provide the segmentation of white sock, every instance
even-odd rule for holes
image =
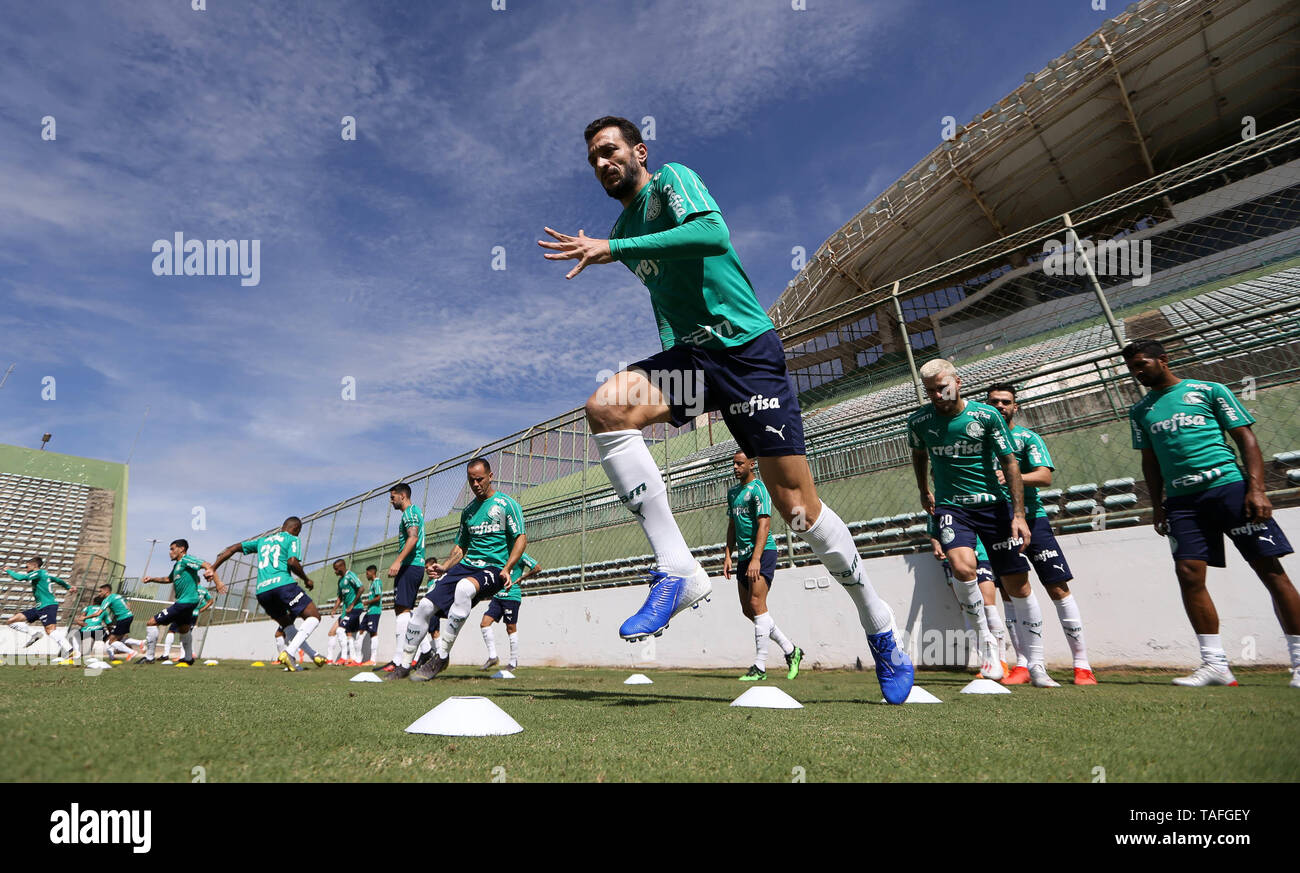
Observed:
[[[768,642],[770,630],[774,623],[768,613],[753,617],[753,623],[756,655],[753,664],[765,672],[768,647]]]
[[[364,657],[368,646],[372,647],[369,631],[364,631],[360,633],[357,644],[357,656],[356,660],[364,662],[373,659]]]
[[[1042,623],[1042,614],[1035,595],[1031,592],[1027,597],[1011,597],[1015,604],[1015,611],[1019,621],[1018,639],[1023,643],[1024,653],[1030,668],[1034,666],[1043,666]]]
[[[402,653],[405,647],[409,622],[412,620],[412,611],[408,610],[396,616],[396,648],[393,660],[403,666],[409,666],[410,662],[410,657],[405,661],[401,661],[398,657],[398,653]],[[417,646],[419,641],[417,637],[415,643]],[[423,605],[423,599],[420,604]]]
[[[193,660],[193,642],[192,631],[188,631],[180,635],[182,653],[185,660]]]
[[[110,652],[114,654],[132,654],[132,649],[128,644],[122,641],[117,641],[110,644]]]
[[[1004,597],[1003,605],[1005,612],[1005,626],[1007,630],[1007,637],[1016,654],[1016,667],[1027,667],[1028,662],[1023,652],[1019,635],[1018,624],[1014,603],[1009,597]]]
[[[165,637],[163,645],[163,652],[165,657],[169,659],[172,657],[172,650],[174,643],[175,635],[173,631],[169,630]]]
[[[146,652],[148,659],[153,660],[157,658],[158,654],[157,645],[159,634],[157,625],[147,627],[146,636]]]
[[[1197,637],[1201,655],[1202,663],[1211,665],[1221,670],[1228,671],[1229,666],[1226,654],[1222,647],[1220,634],[1198,634]]]
[[[1289,653],[1291,665],[1293,669],[1300,668],[1300,634],[1284,634]]]
[[[775,623],[773,618],[769,633],[769,638],[776,642],[782,650],[783,654],[790,655],[794,649],[793,643],[786,637]]]
[[[129,646],[136,647],[140,647],[144,645],[144,641],[129,637],[125,638],[125,643]]]
[[[26,621],[19,621],[8,626],[16,632],[30,635],[33,632],[31,627]]]
[[[439,640],[440,650],[445,653],[442,657],[447,657],[458,635],[459,631],[469,616],[472,608],[472,601],[477,590],[474,582],[469,579],[462,579],[457,583],[453,603],[448,614],[447,628],[441,633]]]
[[[307,639],[320,623],[320,619],[314,617],[303,620],[302,625],[292,642],[288,645],[287,650],[291,658],[296,657],[300,649],[309,652],[309,657],[314,657],[315,653],[307,649],[306,644]]]
[[[432,633],[426,633],[426,634],[419,644],[418,655],[421,656],[432,650],[434,643]]]
[[[952,586],[959,605],[965,616],[968,628],[973,629],[978,637],[978,645],[982,649],[994,639],[988,625],[982,595],[979,589],[977,579],[962,581],[954,576]]]
[[[361,660],[361,649],[359,640],[356,634],[348,634],[345,640],[346,652],[344,656],[346,660],[354,661],[359,663]]]
[[[1006,635],[1006,630],[999,611],[995,605],[984,605],[983,610],[985,619],[991,633],[997,642],[999,655],[999,660],[1002,660]]]
[[[498,657],[495,640],[494,625],[490,625],[481,628],[482,635],[486,648],[489,661]]]
[[[275,641],[277,656],[285,650],[286,643],[285,640],[285,634],[276,634]]]
[[[339,635],[337,632],[330,636],[327,642],[327,652],[326,656],[328,660],[332,662],[338,658],[338,652],[340,645]]]
[[[394,661],[400,666],[409,668],[416,655],[417,650],[428,634],[430,622],[434,615],[436,608],[432,602],[426,598],[422,598],[415,609],[402,614],[399,619],[405,617],[407,621],[403,622],[404,632],[402,643],[394,657]]]
[[[508,634],[510,656],[509,663],[517,666],[518,662],[519,648],[519,642],[518,631]]]
[[[817,519],[808,530],[801,533],[801,538],[807,542],[826,568],[843,586],[853,600],[859,615],[860,624],[869,636],[894,629],[894,618],[889,606],[876,594],[853,540],[852,535],[843,521],[824,501]]]
[[[625,506],[637,516],[654,552],[659,570],[672,575],[690,577],[695,571],[697,564],[673,517],[663,479],[639,430],[628,429],[593,434],[604,470],[617,495],[623,500]]]
[[[1074,668],[1090,669],[1083,633],[1081,617],[1077,604],[1071,594],[1060,600],[1053,601],[1063,630],[1065,634],[1072,653]]]

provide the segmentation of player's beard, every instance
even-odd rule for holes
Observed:
[[[635,193],[637,182],[639,178],[639,164],[628,166],[620,165],[620,179],[613,187],[605,187],[606,192],[612,199],[621,200]]]

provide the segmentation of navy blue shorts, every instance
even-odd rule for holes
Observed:
[[[34,623],[39,620],[42,626],[49,626],[57,623],[57,604],[53,604],[45,607],[37,607],[26,610],[22,613],[25,621],[29,623]]]
[[[710,349],[680,344],[632,364],[629,368],[643,371],[664,395],[671,411],[671,424],[679,427],[706,412],[720,411],[730,431],[748,457],[806,455],[799,402],[787,370],[783,346],[774,329],[736,348]]]
[[[960,506],[944,503],[936,507],[938,522],[938,537],[945,551],[959,547],[974,548],[977,537],[983,543],[988,554],[993,572],[999,577],[1029,572],[1030,562],[1020,551],[1021,540],[1011,538],[1011,522],[1012,516],[1010,504],[1002,500],[993,504],[981,506]]]
[[[426,592],[425,598],[432,602],[443,617],[447,616],[454,601],[457,584],[461,579],[470,578],[478,583],[478,591],[471,605],[493,596],[501,590],[504,584],[500,576],[501,569],[492,567],[479,568],[458,561]]]
[[[361,623],[362,610],[358,608],[350,611],[340,619],[340,627],[348,634],[356,633],[360,629]]]
[[[1043,515],[1028,520],[1031,528],[1031,540],[1026,552],[1041,583],[1045,585],[1063,584],[1073,579],[1071,570],[1052,529],[1049,519]]]
[[[1246,561],[1267,557],[1280,557],[1293,553],[1291,545],[1275,520],[1249,522],[1244,514],[1245,482],[1239,481],[1207,489],[1194,494],[1167,497],[1164,502],[1170,547],[1175,560],[1203,560],[1210,566],[1222,568],[1226,566],[1223,536],[1227,535]]]
[[[518,615],[521,601],[505,600],[493,596],[485,615],[495,621],[503,620],[506,625],[518,624]]]
[[[116,622],[109,626],[108,631],[109,635],[120,639],[125,637],[129,634],[134,618],[131,616]]]
[[[152,617],[156,625],[192,626],[194,622],[195,603],[175,602]]]
[[[778,552],[774,549],[765,549],[760,558],[760,575],[767,581],[769,588],[773,582],[778,556]],[[739,584],[743,587],[749,588],[746,574],[752,554],[741,557],[736,564],[736,577]]]
[[[291,623],[293,619],[301,614],[312,602],[306,592],[297,583],[288,583],[257,594],[257,600],[262,609],[273,619],[283,626]]]
[[[368,633],[373,637],[378,635],[381,615],[378,613],[372,614],[368,613],[361,617],[360,624],[360,630]]]
[[[418,592],[425,575],[425,565],[408,564],[401,567],[400,571],[395,580],[394,607],[411,610],[415,604]]]

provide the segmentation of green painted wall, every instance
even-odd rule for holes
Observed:
[[[90,487],[109,490],[115,492],[111,554],[104,556],[121,563],[125,563],[126,521],[128,474],[128,465],[8,445],[0,444],[0,471],[30,477],[76,483]]]

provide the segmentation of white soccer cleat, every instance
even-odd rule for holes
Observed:
[[[1044,667],[1040,665],[1031,665],[1029,669],[1031,683],[1034,687],[1047,688],[1060,687],[1059,684],[1052,679]]]
[[[1291,670],[1291,679],[1289,683],[1289,687],[1296,688],[1300,688],[1300,667],[1296,667]]]
[[[1203,664],[1189,676],[1172,679],[1172,684],[1188,687],[1201,687],[1214,685],[1227,686],[1235,686],[1239,685],[1229,669],[1222,669],[1210,664]]]
[[[695,574],[691,577],[687,578],[682,603],[674,612],[674,615],[688,607],[697,608],[711,597],[712,589],[711,581],[707,572],[697,563]]]
[[[980,673],[983,678],[995,681],[1002,679],[1004,675],[1003,664],[1000,657],[999,648],[996,639],[992,638],[981,647],[983,662],[980,669]]]

